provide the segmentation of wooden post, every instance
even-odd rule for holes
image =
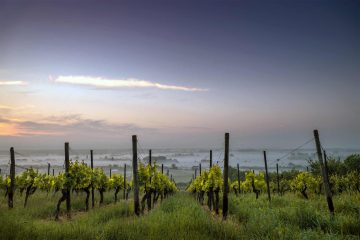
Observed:
[[[201,162],[199,165],[199,174],[201,177]]]
[[[0,167],[0,174],[1,176],[2,169]]]
[[[327,155],[325,150],[323,150],[324,161],[324,165],[326,176],[327,174],[327,179],[329,179],[328,167],[327,160]],[[331,191],[331,187],[329,183],[330,189],[330,193]]]
[[[133,179],[134,197],[134,211],[137,216],[139,216],[140,212],[139,195],[138,176],[137,161],[137,137],[138,136],[134,135],[132,137],[132,143],[133,159],[132,163],[133,167]]]
[[[196,179],[197,175],[197,168],[195,168],[195,175],[194,173]]]
[[[109,173],[111,179],[112,176],[112,168],[110,166]]]
[[[92,186],[91,193],[92,203],[92,207],[93,209],[95,204],[94,193],[94,187]],[[93,164],[93,150],[90,150],[90,156],[91,166],[92,172],[94,167]]]
[[[149,149],[149,164],[151,168],[152,162],[152,151],[153,150]]]
[[[229,188],[228,183],[228,175],[229,157],[229,133],[225,133],[225,147],[224,166],[224,180],[223,199],[223,219],[226,220],[228,212],[228,192]]]
[[[152,151],[150,148],[149,153],[149,163],[151,171],[150,175],[150,179],[149,180],[151,185],[152,175]],[[150,196],[150,201],[151,199],[151,194]]]
[[[269,182],[269,178],[268,171],[267,162],[266,151],[263,151],[265,166],[265,171],[266,175],[265,178],[267,187],[268,199],[270,202],[271,200],[271,196]]]
[[[320,165],[322,172],[323,180],[325,188],[325,192],[327,201],[328,207],[329,210],[331,215],[334,215],[334,207],[332,199],[332,196],[329,184],[327,169],[324,166],[323,158],[322,154],[321,147],[318,130],[314,130],[314,136],[316,145],[317,153]]]
[[[309,171],[309,169],[307,165],[306,169],[308,173]]]
[[[126,181],[126,164],[124,164],[124,191],[123,192],[124,196],[123,197],[125,201],[126,198],[126,194],[127,188],[126,184],[127,186]]]
[[[213,197],[214,195],[213,188],[212,186],[209,190],[208,195],[208,206],[211,212],[212,209],[213,203]],[[213,161],[212,156],[212,150],[210,150],[210,164],[209,173],[212,167],[213,162],[211,161]]]
[[[55,171],[53,167],[52,172],[53,177],[55,175]]]
[[[278,163],[276,163],[276,167],[277,179],[277,191],[279,195],[280,193],[280,187],[279,176],[279,172]]]
[[[163,174],[164,167],[162,163],[161,168],[161,173]]]
[[[47,174],[50,175],[50,168],[51,166],[49,162],[48,165],[48,170]]]
[[[150,189],[147,193],[146,191],[147,197],[147,201],[148,211],[150,211],[152,206],[152,190],[150,187]],[[152,178],[152,151],[153,150],[149,149],[149,161],[150,171],[150,175],[149,182],[151,186]]]
[[[13,201],[15,186],[15,154],[14,149],[12,146],[10,149],[10,158],[11,162],[10,167],[10,177],[11,181],[10,186],[8,193],[8,206],[9,208],[13,208]]]
[[[65,174],[68,179],[69,177],[69,169],[70,165],[69,158],[69,143],[67,142],[65,142]],[[68,186],[66,190],[67,194],[66,199],[66,204],[67,214],[68,218],[71,218],[71,203],[70,192],[71,192],[69,187]]]
[[[238,191],[240,195],[240,173],[239,164],[237,164],[237,172],[238,186]]]

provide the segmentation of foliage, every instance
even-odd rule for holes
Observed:
[[[56,182],[56,177],[54,176],[49,175],[45,174],[39,174],[34,180],[34,185],[40,189],[48,192],[52,190],[55,190]]]
[[[189,185],[186,190],[193,193],[198,192],[209,192],[210,190],[219,191],[222,189],[223,185],[223,180],[221,168],[217,165],[215,165],[208,171],[203,171],[201,175],[197,176]]]
[[[39,174],[38,171],[39,170],[36,170],[31,167],[30,167],[20,174],[21,175],[16,176],[15,182],[17,187],[19,188],[21,192],[29,187],[32,187],[34,184],[35,178],[37,178]]]
[[[360,173],[360,154],[353,154],[349,156],[344,160],[344,165],[346,166],[347,172],[351,172],[354,171],[358,173]]]
[[[167,176],[159,172],[158,169],[156,162],[153,162],[155,163],[151,166],[148,164],[146,165],[142,163],[139,164],[138,173],[139,184],[140,190],[142,190],[148,192],[153,191],[151,192],[156,192],[157,194],[164,195],[164,194],[176,192],[178,190],[174,182]]]
[[[111,178],[110,178],[108,183],[109,185],[108,184],[109,189],[115,189],[113,190],[119,189],[123,189],[124,187],[124,177],[122,175],[118,174],[113,174]]]
[[[237,181],[238,177],[238,175],[237,168],[236,168],[229,166],[229,173],[228,171],[229,178],[231,182],[236,181]],[[241,170],[239,171],[240,179],[241,181],[245,179],[245,175],[246,171],[241,171]]]
[[[337,175],[342,176],[347,174],[353,171],[360,173],[360,154],[353,154],[349,156],[343,161],[329,156],[327,158],[328,171],[329,175]],[[311,172],[315,175],[321,175],[320,166],[320,164],[318,160],[311,160],[307,161],[309,162]]]
[[[305,172],[301,172],[291,181],[290,185],[292,190],[300,192],[306,198],[308,198],[307,193],[307,191],[315,192],[317,184],[317,180],[316,179],[311,173]]]
[[[265,175],[264,172],[260,172],[257,174],[251,171],[247,171],[245,175],[245,181],[241,183],[241,189],[246,192],[250,192],[254,190],[253,188],[253,184],[254,182],[255,189],[259,190],[261,193],[261,191],[265,191],[266,189]]]
[[[109,180],[105,173],[103,169],[99,168],[95,168],[97,169],[94,169],[92,177],[92,183],[94,188],[100,191],[106,191],[109,187]]]

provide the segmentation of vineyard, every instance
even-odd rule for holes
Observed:
[[[278,172],[268,172],[266,153],[264,150],[264,171],[241,170],[229,166],[229,135],[226,133],[223,166],[219,163],[213,164],[211,150],[209,167],[201,169],[201,164],[183,190],[179,188],[173,179],[163,172],[163,167],[152,161],[150,150],[148,162],[139,161],[137,154],[137,138],[133,135],[133,173],[131,177],[117,173],[108,176],[102,168],[93,167],[92,154],[90,164],[83,161],[69,159],[69,144],[65,142],[65,154],[64,171],[57,174],[43,173],[32,167],[24,169],[21,173],[15,176],[15,165],[14,148],[10,150],[11,165],[9,175],[0,175],[0,239],[161,239],[241,239],[245,238],[256,239],[360,239],[360,155],[355,154],[347,157],[344,161],[328,158],[321,145],[317,145],[319,160],[310,160],[307,171],[294,170]]]

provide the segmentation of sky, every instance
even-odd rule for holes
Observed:
[[[143,148],[218,148],[224,145],[224,132],[230,132],[230,147],[235,148],[293,148],[311,138],[313,129],[319,129],[321,140],[326,147],[360,148],[360,26],[360,1],[214,1],[188,0],[148,1],[0,1],[0,149],[7,149],[12,146],[25,149],[61,149],[66,140],[75,148],[131,148],[131,135],[137,134]]]

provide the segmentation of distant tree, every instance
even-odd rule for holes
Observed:
[[[284,171],[280,173],[280,177],[281,179],[290,180],[297,176],[298,175],[300,171],[298,170],[293,169],[289,171]]]
[[[360,172],[360,154],[354,154],[349,156],[343,161],[339,159],[336,159],[332,157],[328,157],[327,162],[328,167],[329,175],[337,175],[342,176],[347,174],[348,173],[353,171]],[[313,160],[311,159],[308,161],[310,166],[310,171],[315,175],[321,175],[320,169],[320,165],[318,160]]]
[[[237,168],[236,168],[229,166],[229,180],[230,178],[231,182],[239,180],[237,178]],[[245,179],[245,171],[240,171],[240,181],[244,181]]]
[[[359,173],[360,173],[360,154],[353,154],[349,156],[344,160],[345,169],[346,167],[347,172],[355,171]]]

